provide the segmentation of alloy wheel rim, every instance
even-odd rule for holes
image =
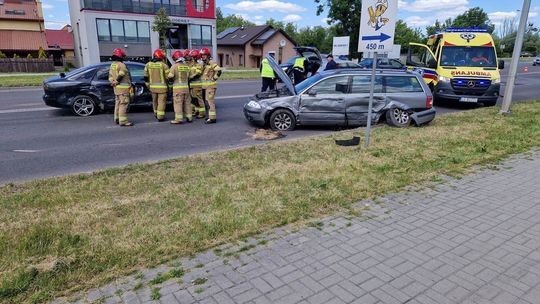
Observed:
[[[407,112],[400,109],[394,109],[393,114],[396,121],[401,124],[405,124],[409,122],[410,117],[408,113]]]
[[[280,130],[287,130],[291,127],[292,123],[292,119],[291,118],[288,114],[282,113],[280,113],[275,117],[274,122],[275,126]]]
[[[92,114],[94,110],[94,106],[92,102],[87,98],[80,98],[75,101],[73,107],[76,114],[82,116],[88,116]]]

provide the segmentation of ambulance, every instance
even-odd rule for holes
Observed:
[[[444,32],[431,35],[428,39],[427,45],[416,43],[410,43],[407,58],[407,65],[409,69],[421,74],[433,93],[435,101],[445,100],[460,103],[480,103],[487,107],[495,105],[499,96],[501,79],[500,70],[504,68],[504,61],[498,61],[496,50],[493,38],[486,29],[472,28],[448,28]]]

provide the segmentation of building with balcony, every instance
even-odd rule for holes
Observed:
[[[167,33],[166,42],[170,50],[207,47],[216,52],[216,39],[215,0],[77,0],[69,1],[71,21],[74,37],[76,58],[79,65],[87,65],[109,60],[112,51],[119,46],[125,49],[130,60],[140,61],[144,62],[150,59],[153,50],[159,47],[159,34],[152,31],[152,25],[155,15],[160,8],[164,7],[168,13],[173,24]]]
[[[17,54],[20,57],[25,57],[30,53],[33,57],[37,57],[39,49],[47,50],[47,43],[45,35],[44,19],[42,11],[41,0],[0,0],[0,50],[8,57],[12,57]]]

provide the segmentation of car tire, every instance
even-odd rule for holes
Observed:
[[[403,128],[408,127],[410,124],[412,120],[410,113],[404,110],[397,108],[392,108],[387,111],[386,112],[386,120],[388,124],[394,127]]]
[[[277,109],[270,115],[269,124],[271,129],[277,131],[291,131],[295,129],[296,123],[296,119],[294,115],[291,111],[284,109]]]
[[[92,97],[85,95],[78,95],[80,96],[76,96],[71,107],[72,112],[76,115],[79,116],[85,117],[90,116],[97,113],[98,112],[98,108],[95,101]]]

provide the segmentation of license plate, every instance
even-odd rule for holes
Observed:
[[[460,102],[469,102],[474,103],[478,102],[478,98],[470,98],[462,97],[461,99],[460,97]]]

